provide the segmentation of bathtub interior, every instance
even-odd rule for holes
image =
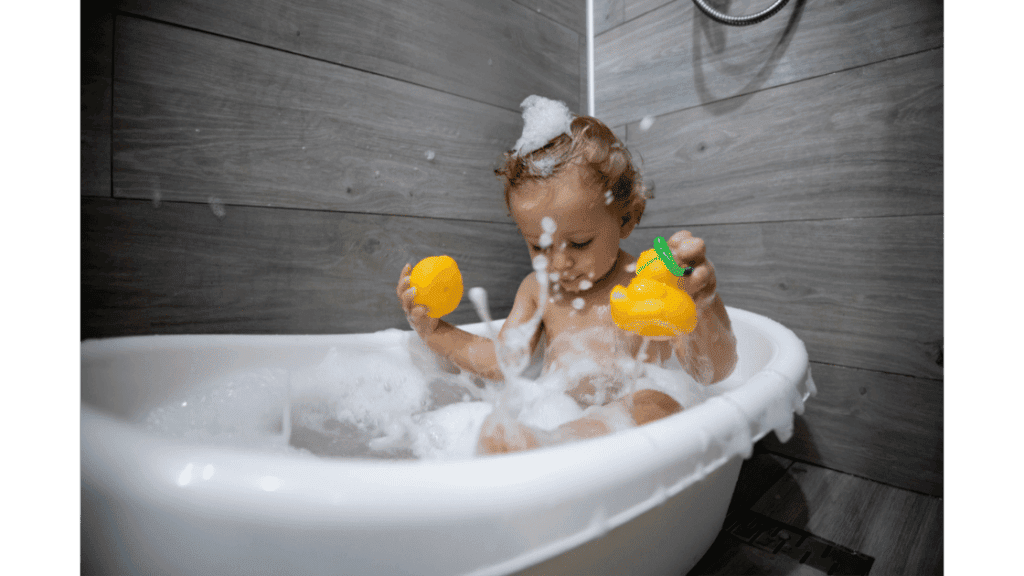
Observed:
[[[370,334],[319,335],[201,335],[141,336],[88,340],[82,345],[82,404],[128,422],[140,423],[152,409],[174,399],[187,397],[211,382],[237,373],[268,368],[300,370],[320,363],[332,347],[378,354],[412,345],[416,335],[407,330],[386,330]],[[778,343],[742,317],[733,320],[739,361],[735,370],[728,378],[711,387],[716,393],[738,387],[767,366],[778,353]],[[463,330],[480,335],[487,335],[486,322],[460,325]],[[535,354],[525,375],[535,374],[543,360],[542,354]],[[493,327],[499,330],[504,320],[496,320]]]
[[[814,392],[802,343],[786,329],[764,317],[729,308],[738,342],[739,366],[728,379],[716,385],[720,394],[691,410],[636,429],[578,443],[525,453],[453,462],[381,461],[305,458],[195,446],[146,433],[138,423],[155,406],[184,395],[223,375],[263,367],[297,369],[319,362],[332,346],[365,346],[368,351],[402,345],[409,332],[393,330],[374,334],[329,336],[151,336],[84,342],[82,348],[83,527],[96,524],[96,538],[121,545],[123,552],[104,559],[105,566],[205,566],[212,573],[245,573],[251,569],[331,573],[340,565],[365,573],[450,573],[505,574],[532,567],[533,573],[571,573],[595,568],[636,570],[641,556],[651,571],[690,566],[704,553],[721,526],[742,458],[749,456],[753,442],[774,428],[784,441],[792,431],[792,412],[802,412],[803,401]],[[290,550],[303,550],[302,558],[252,543],[291,541]],[[657,553],[644,545],[662,537],[676,544]],[[462,544],[458,554],[436,554],[454,541]],[[397,542],[411,543],[398,560],[393,551]],[[486,327],[479,323],[464,327],[482,334]],[[152,517],[162,518],[161,529],[151,526]],[[168,525],[188,528],[166,533]]]

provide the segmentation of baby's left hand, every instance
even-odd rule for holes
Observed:
[[[688,231],[682,230],[673,235],[667,242],[678,265],[683,267],[690,266],[694,268],[693,273],[679,278],[676,284],[690,295],[696,305],[698,323],[693,332],[675,339],[675,351],[683,368],[700,383],[707,384],[718,382],[731,374],[737,362],[736,341],[727,312],[716,291],[717,283],[714,267],[705,255],[705,245],[702,239],[693,237]]]
[[[671,236],[668,240],[668,245],[678,265],[683,268],[693,267],[693,272],[678,279],[678,286],[690,295],[699,309],[711,304],[716,295],[716,277],[714,267],[710,261],[706,259],[704,240],[694,237],[688,230],[681,230]]]

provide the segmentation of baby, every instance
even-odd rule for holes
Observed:
[[[535,270],[521,282],[510,312],[498,336],[503,342],[511,331],[527,329],[530,352],[545,335],[545,372],[559,366],[581,349],[598,364],[613,357],[615,342],[623,343],[632,357],[640,352],[642,337],[618,329],[611,321],[609,302],[612,287],[628,285],[635,275],[636,258],[618,247],[639,222],[646,206],[641,183],[628,151],[607,126],[593,117],[572,116],[562,104],[532,96],[524,103],[525,133],[496,172],[503,180],[506,205],[522,236],[536,267],[536,256],[544,256],[551,294],[546,303],[540,301],[548,292]],[[692,274],[677,278],[677,285],[693,298],[697,311],[697,328],[671,340],[650,341],[638,360],[660,363],[675,354],[681,366],[698,382],[708,385],[728,377],[738,359],[730,321],[716,290],[715,269],[705,257],[704,242],[682,229],[667,241],[677,264],[694,267]],[[549,432],[492,414],[483,424],[477,450],[483,453],[506,452],[601,435],[625,426],[640,425],[682,410],[680,404],[663,392],[647,389],[629,393],[622,387],[618,399],[597,393],[600,386],[591,375],[569,382],[564,392],[588,409],[583,416]],[[465,370],[490,380],[503,380],[493,340],[463,331],[442,320],[429,317],[425,306],[413,304],[416,289],[410,287],[411,266],[404,266],[396,291],[411,325],[429,348]],[[564,119],[555,122],[557,135],[537,135],[530,125],[534,106],[557,112],[560,105]],[[530,323],[538,311],[542,311],[539,323]]]

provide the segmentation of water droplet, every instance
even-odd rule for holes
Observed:
[[[226,213],[225,207],[222,201],[218,197],[210,196],[208,200],[209,205],[213,213],[218,219],[222,219],[225,217]]]

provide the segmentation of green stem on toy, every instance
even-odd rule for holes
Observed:
[[[683,268],[678,266],[664,237],[660,236],[653,240],[653,248],[658,257],[662,260],[670,272],[677,277],[686,275],[693,271],[692,267]]]

